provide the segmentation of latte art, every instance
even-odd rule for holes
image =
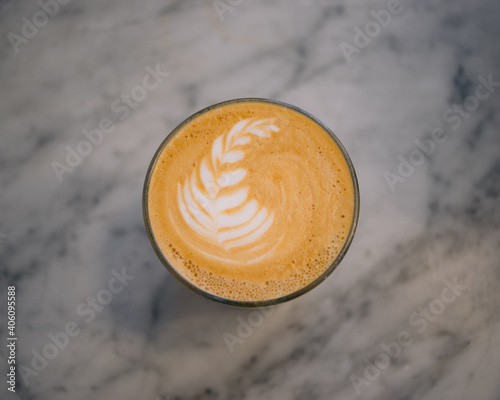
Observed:
[[[213,143],[210,154],[203,158],[200,165],[183,184],[178,184],[178,202],[180,210],[185,222],[197,233],[205,239],[213,242],[225,250],[228,256],[227,260],[238,260],[236,249],[247,247],[245,252],[249,253],[263,244],[264,235],[273,223],[274,213],[261,205],[254,199],[248,199],[249,188],[243,184],[248,171],[243,168],[234,168],[222,173],[224,166],[234,164],[244,159],[248,146],[254,138],[269,138],[272,132],[278,132],[279,128],[271,123],[271,119],[258,120],[246,119],[236,123],[228,133],[218,136]],[[263,256],[258,256],[242,262],[249,263]]]
[[[197,114],[176,128],[159,150],[148,173],[145,189],[145,220],[149,235],[163,262],[179,279],[202,293],[238,303],[259,302],[283,298],[315,284],[332,270],[345,251],[351,239],[357,216],[357,195],[353,173],[345,153],[324,127],[311,117],[289,106],[258,100],[226,102]]]

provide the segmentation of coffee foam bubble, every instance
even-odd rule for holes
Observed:
[[[205,291],[224,298],[245,301],[267,300],[293,293],[315,280],[332,264],[345,243],[352,221],[354,209],[354,190],[349,168],[339,148],[328,134],[316,122],[293,110],[269,103],[249,102],[222,106],[191,120],[178,131],[161,153],[154,168],[149,187],[148,204],[152,230],[159,247],[172,266],[188,281]]]

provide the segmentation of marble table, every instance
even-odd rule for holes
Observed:
[[[7,0],[0,3],[0,130],[1,134],[0,171],[1,349],[1,399],[140,399],[144,400],[205,399],[427,399],[500,399],[500,211],[499,66],[500,4],[493,0],[466,1],[392,0],[361,1],[132,0],[36,2]],[[199,109],[219,101],[247,96],[273,98],[303,107],[327,124],[344,143],[356,167],[361,191],[361,212],[357,233],[346,258],[325,282],[304,296],[271,309],[247,310],[218,304],[194,294],[173,278],[157,259],[146,236],[141,214],[141,191],[148,163],[160,142],[182,120]],[[7,287],[16,286],[16,393],[7,390],[8,357]]]

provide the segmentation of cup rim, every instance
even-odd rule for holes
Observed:
[[[248,97],[250,98],[240,98],[223,101],[204,108],[188,117],[175,127],[160,144],[149,165],[144,182],[142,198],[142,209],[144,222],[149,239],[156,254],[166,269],[183,284],[196,293],[204,297],[223,304],[242,307],[263,307],[277,305],[296,298],[310,291],[326,279],[337,267],[344,257],[352,242],[358,224],[360,204],[359,186],[355,170],[351,160],[344,146],[334,133],[324,124],[320,120],[301,108],[284,102],[272,99]],[[328,133],[340,150],[348,166],[353,185],[354,199],[353,217],[350,229],[342,248],[333,262],[321,275],[307,285],[296,291],[277,298],[257,301],[244,301],[224,298],[203,290],[195,285],[185,278],[170,264],[156,240],[150,222],[148,206],[148,194],[152,174],[161,153],[178,131],[194,119],[203,114],[214,109],[231,104],[244,102],[255,102],[275,104],[301,113],[315,122]]]

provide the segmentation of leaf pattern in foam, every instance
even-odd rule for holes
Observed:
[[[217,243],[226,250],[241,246],[247,246],[258,240],[270,227],[274,218],[274,213],[270,212],[264,207],[260,207],[257,201],[253,199],[248,199],[249,188],[244,186],[233,187],[242,183],[248,172],[243,168],[222,169],[225,164],[230,165],[238,163],[245,157],[245,146],[251,142],[252,137],[269,138],[272,132],[278,132],[279,128],[273,124],[271,119],[254,120],[250,119],[245,119],[236,123],[227,134],[223,134],[217,137],[212,145],[210,155],[203,158],[199,166],[183,184],[178,183],[178,200],[181,214],[188,226],[203,237]]]

